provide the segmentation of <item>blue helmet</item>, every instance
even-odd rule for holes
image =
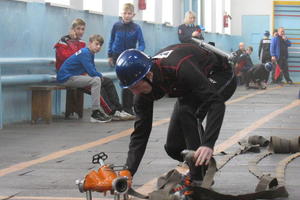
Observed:
[[[267,64],[266,62],[264,66],[266,70],[270,72],[270,70],[271,72],[273,68],[273,64],[271,62],[267,62]]]
[[[116,62],[116,72],[117,76],[120,81],[120,86],[123,88],[127,88],[135,84],[146,76],[146,75],[150,70],[152,66],[151,58],[144,53],[138,50],[134,49],[130,49],[125,51],[118,57],[118,58]]]
[[[264,34],[264,36],[269,37],[270,36],[270,32],[266,30]]]

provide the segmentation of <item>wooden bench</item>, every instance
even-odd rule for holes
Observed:
[[[79,88],[72,88],[63,86],[49,85],[42,85],[38,86],[32,86],[28,88],[32,91],[32,108],[31,121],[34,125],[38,120],[43,120],[47,123],[51,123],[52,119],[52,90],[61,90],[66,89],[66,99],[65,114],[65,118],[68,118],[71,114],[76,113],[78,114],[79,118],[83,117],[84,95],[83,90]]]

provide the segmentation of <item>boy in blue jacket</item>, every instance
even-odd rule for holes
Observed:
[[[100,110],[100,99],[101,79],[103,78],[102,74],[97,71],[95,67],[94,58],[94,54],[99,52],[104,41],[103,37],[99,35],[92,35],[89,39],[89,43],[87,48],[82,48],[74,54],[67,59],[63,64],[59,70],[57,74],[57,80],[63,85],[71,87],[79,87],[81,88],[89,86],[91,87],[92,105],[92,110],[93,110],[90,121],[93,122],[106,122],[111,121],[111,118],[104,113],[104,112]],[[82,75],[86,73],[88,75]]]
[[[142,32],[140,26],[132,21],[135,15],[134,10],[134,5],[130,3],[126,3],[123,7],[122,15],[122,19],[114,24],[111,31],[111,35],[108,50],[108,60],[110,65],[113,66],[115,65],[117,59],[122,52],[128,49],[135,49],[138,42],[137,50],[144,51],[145,47],[145,44]],[[132,108],[133,104],[133,95],[131,91],[127,89],[122,89],[122,98],[123,110],[128,113],[133,114]]]

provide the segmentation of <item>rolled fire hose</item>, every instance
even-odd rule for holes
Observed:
[[[288,193],[284,185],[284,172],[287,165],[289,163],[294,159],[300,156],[300,137],[287,141],[278,137],[272,136],[270,142],[261,136],[250,136],[247,142],[240,142],[241,148],[232,154],[228,155],[217,165],[213,158],[210,163],[202,184],[201,187],[193,187],[194,192],[192,198],[195,199],[204,199],[211,200],[215,199],[222,200],[240,200],[269,199],[281,197],[287,197]],[[232,195],[219,193],[210,189],[216,171],[221,168],[235,156],[250,150],[251,151],[257,151],[257,147],[266,147],[269,143],[269,151],[262,153],[253,160],[249,161],[249,171],[258,178],[260,179],[255,192],[241,195]],[[257,164],[264,158],[275,153],[296,153],[279,162],[276,169],[276,177],[273,177],[269,174],[265,174],[258,170]],[[179,199],[169,194],[170,186],[167,190],[158,190],[150,193],[149,200],[158,200],[162,198],[172,200],[177,200]],[[172,171],[167,177],[161,179],[165,185],[171,180],[178,182],[178,178],[169,178],[174,174],[180,173]],[[289,149],[289,152],[286,150]]]

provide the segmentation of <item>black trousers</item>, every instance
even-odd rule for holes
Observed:
[[[186,149],[191,150],[197,150],[201,145],[204,140],[205,136],[203,128],[202,123],[208,111],[209,110],[201,109],[199,110],[198,104],[192,99],[178,98],[176,103],[175,103],[169,126],[166,144],[165,145],[165,149],[168,155],[174,159],[182,162],[183,158],[181,152]],[[221,74],[216,74],[211,77],[215,81],[214,85],[223,98],[224,102],[230,98],[233,94],[237,86],[237,82],[235,76],[228,84],[228,81],[232,75],[227,73],[227,74],[219,73]],[[195,166],[190,166],[190,174],[193,180],[202,180],[204,175],[203,170],[206,166],[195,167]],[[218,122],[222,124],[222,121]]]
[[[116,110],[120,111],[122,110],[122,106],[121,106],[117,92],[115,86],[113,82],[110,78],[104,77],[103,78],[103,79],[101,87],[101,95],[104,99],[112,111],[113,112],[109,114],[114,114]]]
[[[133,100],[134,96],[132,92],[128,89],[122,89],[122,110],[123,110],[128,113],[133,114],[134,114],[133,109]],[[120,54],[113,54],[112,56],[114,64],[115,64]]]
[[[276,81],[274,78],[275,72],[275,70],[276,66],[274,66],[272,73],[272,78],[273,82],[278,83],[276,82],[281,82],[283,78],[284,77],[287,82],[290,81],[291,81],[288,70],[288,63],[287,59],[284,58],[280,58],[277,62],[279,65],[282,72]]]

